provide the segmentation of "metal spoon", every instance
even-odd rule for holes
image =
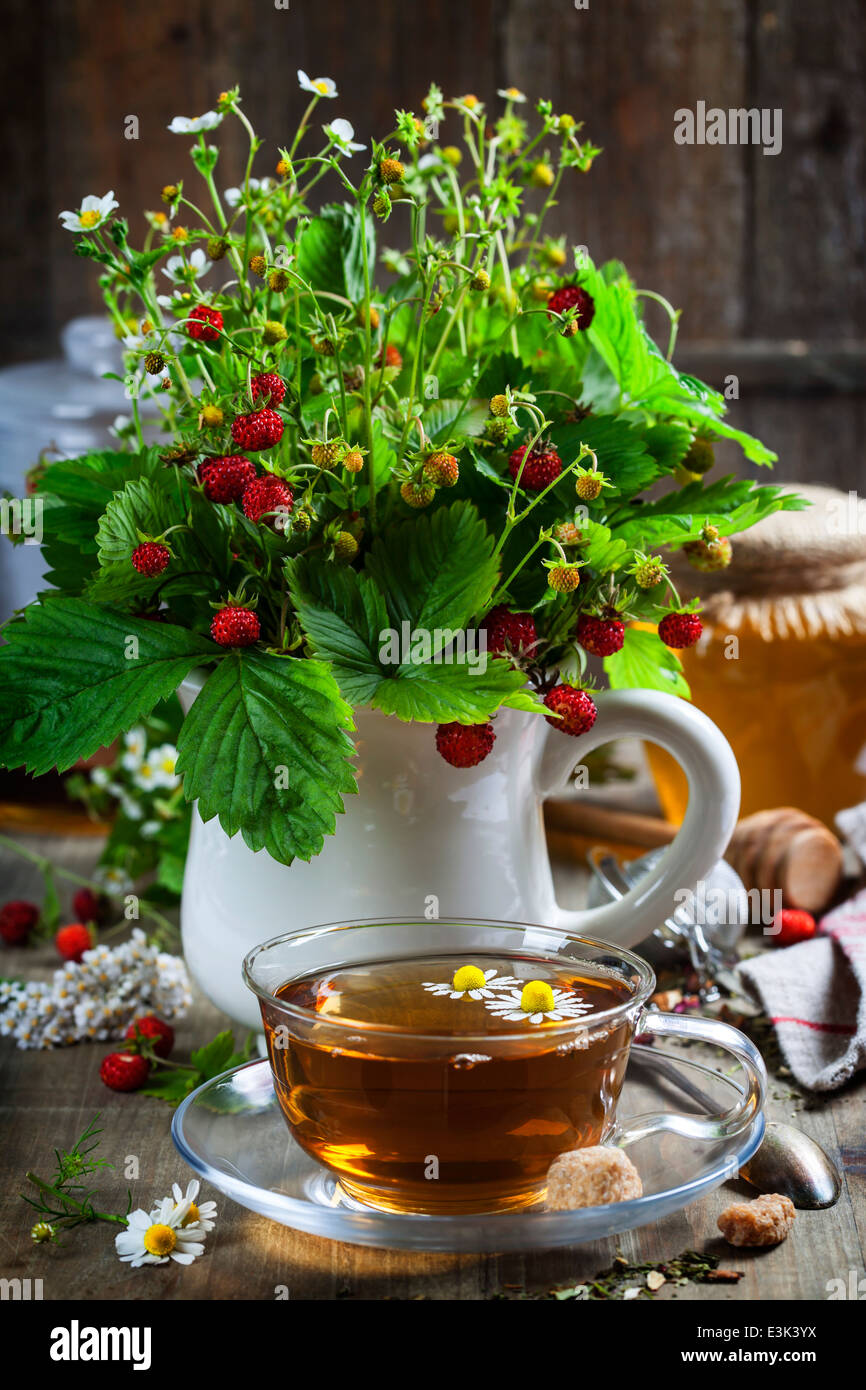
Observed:
[[[841,1193],[841,1179],[838,1169],[824,1149],[802,1131],[783,1123],[769,1122],[761,1145],[755,1154],[740,1170],[740,1176],[761,1192],[785,1194],[798,1209],[821,1209],[835,1205]]]

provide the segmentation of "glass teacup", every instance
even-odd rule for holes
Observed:
[[[255,948],[244,961],[244,980],[259,998],[277,1099],[296,1143],[333,1173],[351,1199],[382,1209],[402,1212],[463,1213],[517,1210],[543,1201],[549,1165],[565,1151],[607,1142],[624,1145],[663,1129],[705,1140],[734,1135],[750,1125],[762,1106],[765,1073],[759,1053],[738,1030],[714,1020],[661,1013],[646,1006],[656,980],[645,961],[618,946],[536,926],[469,920],[379,920],[339,923],[284,934]],[[617,1127],[616,1108],[634,1036],[637,1031],[685,1036],[721,1046],[734,1055],[746,1074],[741,1101],[715,1117],[658,1112]]]

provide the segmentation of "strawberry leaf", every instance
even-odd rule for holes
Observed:
[[[389,627],[389,620],[384,599],[372,579],[351,569],[338,569],[333,565],[305,558],[287,562],[285,568],[291,595],[299,621],[316,655],[331,663],[343,698],[352,704],[368,704],[385,674],[378,657],[383,632]]]
[[[106,746],[175,690],[193,667],[220,654],[220,648],[197,634],[170,624],[156,624],[73,597],[57,597],[29,607],[22,620],[11,623],[5,630],[7,644],[0,648],[0,764],[12,768],[23,766],[37,776],[55,767],[61,772]]]
[[[251,850],[265,849],[280,862],[289,863],[296,857],[308,860],[320,851],[326,834],[334,833],[337,814],[342,811],[342,795],[356,789],[349,761],[355,750],[348,733],[353,727],[351,708],[342,700],[336,680],[326,665],[318,661],[279,657],[250,649],[232,652],[208,678],[184,722],[179,735],[177,770],[183,774],[185,796],[198,800],[198,809],[205,822],[216,816],[229,837],[240,831]]]
[[[505,660],[488,658],[484,672],[466,662],[408,665],[401,667],[395,677],[383,679],[371,701],[375,707],[404,721],[483,723],[502,705],[539,711],[544,707],[525,688],[526,676]]]
[[[365,566],[385,598],[394,627],[407,620],[412,627],[429,631],[464,628],[472,617],[486,608],[498,575],[498,565],[493,553],[493,540],[473,504],[459,500],[448,507],[390,527],[373,545]]]
[[[626,627],[623,646],[619,652],[605,658],[603,664],[612,689],[631,688],[645,688],[659,690],[689,699],[690,690],[682,674],[681,662],[674,652],[663,643],[656,632],[651,632],[635,627]]]

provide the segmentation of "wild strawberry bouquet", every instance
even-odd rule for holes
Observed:
[[[493,112],[471,94],[447,100],[433,84],[418,115],[401,110],[383,140],[361,143],[345,118],[322,119],[338,96],[333,81],[298,76],[309,102],[291,139],[271,155],[267,177],[252,174],[261,145],[233,89],[201,118],[174,118],[169,129],[192,138],[190,178],[167,183],[138,250],[112,193],[61,215],[80,255],[96,262],[108,311],[124,341],[131,412],[116,450],[49,464],[37,476],[50,588],[7,627],[0,657],[0,756],[7,766],[65,770],[140,721],[197,667],[209,674],[179,733],[177,768],[202,815],[284,862],[316,855],[353,785],[353,710],[362,707],[429,725],[441,755],[460,769],[481,761],[494,745],[496,711],[512,706],[547,718],[566,736],[587,730],[596,716],[587,658],[612,686],[647,686],[687,696],[676,651],[698,640],[701,619],[674,591],[663,554],[683,547],[700,567],[727,564],[731,535],[790,502],[777,489],[734,477],[710,478],[716,440],[734,440],[754,464],[768,465],[775,455],[726,421],[723,397],[671,363],[679,316],[662,297],[636,287],[619,261],[602,264],[544,231],[564,177],[587,175],[598,153],[573,117],[509,88]],[[239,120],[250,141],[245,171],[235,188],[220,178],[219,126]],[[648,336],[641,309],[649,296],[670,314],[670,339],[663,350]]]

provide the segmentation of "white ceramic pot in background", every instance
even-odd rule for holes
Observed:
[[[541,716],[505,709],[495,719],[496,741],[490,756],[474,769],[458,770],[445,763],[434,747],[434,726],[402,721],[365,708],[356,712],[358,794],[345,797],[346,810],[318,858],[286,866],[247,848],[239,834],[229,839],[215,818],[204,824],[194,809],[182,904],[183,946],[190,973],[213,1003],[250,1028],[261,1029],[258,1005],[241,980],[241,960],[254,945],[283,932],[347,919],[440,916],[496,919],[572,930],[627,946],[636,944],[673,910],[676,890],[694,886],[723,853],[735,824],[739,805],[739,774],[731,749],[717,728],[696,709],[674,697],[652,691],[616,691],[598,695],[599,716],[591,732],[577,739],[554,730]],[[621,737],[640,737],[666,748],[681,764],[689,779],[690,799],[683,826],[660,863],[622,900],[583,911],[566,911],[556,902],[542,819],[542,799],[564,789],[576,765],[595,747]],[[179,690],[187,710],[203,682],[195,673]]]

